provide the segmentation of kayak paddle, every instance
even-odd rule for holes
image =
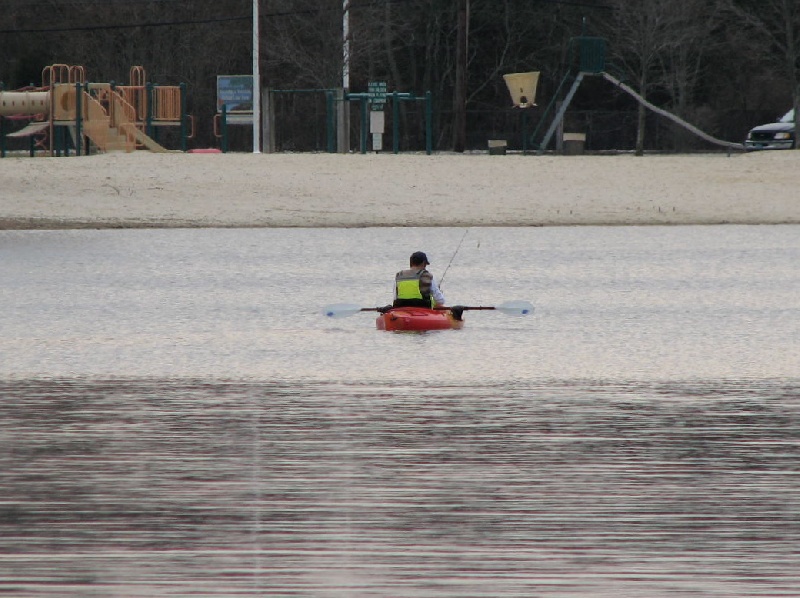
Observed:
[[[341,303],[337,304],[333,304],[324,306],[321,311],[322,315],[333,318],[342,318],[351,316],[363,311],[377,311],[384,308],[362,308],[361,306],[354,304]]]
[[[463,311],[472,310],[496,310],[506,315],[519,316],[524,316],[533,313],[534,307],[529,301],[521,300],[515,300],[502,303],[496,306],[453,306],[435,309],[458,309]]]
[[[436,308],[443,310],[458,309],[463,311],[472,310],[495,310],[507,315],[518,316],[524,316],[533,313],[534,307],[530,302],[522,300],[507,301],[497,306],[455,306]],[[339,303],[341,304],[332,304],[324,306],[321,311],[322,315],[333,318],[339,318],[348,317],[360,312],[371,311],[380,311],[384,309],[383,307],[364,308],[356,304]]]

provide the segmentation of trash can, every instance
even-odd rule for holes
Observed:
[[[580,155],[584,153],[585,143],[586,137],[585,133],[564,133],[563,138],[563,153],[566,155]]]

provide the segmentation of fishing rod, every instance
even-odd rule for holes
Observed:
[[[446,267],[444,272],[439,280],[438,284],[440,288],[444,280],[445,276],[459,251],[462,244],[466,236],[469,231],[469,228],[467,228],[464,233],[454,253]]]

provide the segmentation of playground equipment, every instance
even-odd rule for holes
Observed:
[[[396,155],[400,150],[400,103],[411,101],[425,102],[425,149],[429,155],[433,150],[432,119],[432,97],[429,91],[422,98],[410,93],[388,92],[386,81],[370,81],[367,93],[345,93],[344,88],[316,89],[260,89],[264,152],[274,153],[279,145],[276,122],[290,121],[294,116],[295,125],[289,126],[295,139],[302,133],[308,138],[310,131],[316,151],[323,147],[329,153],[350,151],[349,134],[350,106],[359,105],[361,130],[360,149],[362,154],[367,152],[368,135],[372,133],[372,149],[380,152],[383,148],[383,136],[386,120],[385,109],[388,102],[392,103],[392,150]],[[253,79],[251,75],[218,75],[217,80],[217,113],[214,117],[214,134],[219,140],[223,152],[228,152],[229,130],[231,125],[252,125],[254,116],[254,100]],[[286,119],[287,105],[292,114]],[[324,129],[324,137],[317,134]]]
[[[30,121],[22,129],[8,134],[8,137],[30,137],[32,141],[31,146],[31,154],[34,150],[33,136],[41,133],[49,127],[49,123],[33,120],[37,117],[48,113],[50,104],[50,95],[48,91],[32,90],[27,89],[22,91],[4,92],[0,91],[0,157],[4,157],[5,153],[6,129],[7,120],[20,121]]]
[[[366,153],[368,134],[373,133],[373,149],[378,152],[382,147],[382,141],[378,141],[383,134],[384,124],[384,108],[387,101],[391,100],[392,110],[393,153],[399,153],[400,131],[400,104],[405,101],[418,102],[424,102],[425,120],[425,148],[427,156],[432,153],[432,96],[430,90],[420,97],[412,93],[387,92],[384,87],[382,92],[380,88],[374,88],[366,93],[347,93],[345,99],[349,101],[357,101],[360,105],[360,153]]]
[[[354,105],[359,108],[360,122],[359,153],[367,153],[369,137],[372,133],[372,149],[380,152],[383,148],[383,135],[387,118],[385,111],[387,104],[391,103],[392,150],[395,154],[399,153],[401,140],[400,127],[401,120],[400,109],[403,102],[424,102],[425,148],[427,154],[432,154],[432,95],[427,91],[424,96],[387,90],[386,82],[370,82],[369,91],[362,93],[344,93],[343,88],[313,89],[265,89],[262,94],[264,151],[271,154],[278,147],[277,122],[284,122],[280,115],[287,103],[294,107],[295,117],[301,119],[304,130],[324,131],[324,136],[316,136],[317,147],[329,153],[350,151],[349,142],[349,108]],[[229,125],[252,124],[252,80],[249,76],[230,75],[218,77],[217,92],[217,113],[214,120],[214,134],[219,140],[223,152],[228,150]],[[299,104],[303,106],[299,109],[295,108]]]
[[[531,72],[515,73],[510,73],[503,76],[512,99],[512,102],[515,107],[524,108],[535,106],[535,99],[540,72],[536,71]]]
[[[78,155],[94,146],[97,151],[132,151],[139,147],[162,153],[168,151],[154,139],[158,126],[179,126],[181,131],[181,150],[186,151],[186,140],[194,135],[187,135],[192,118],[185,114],[186,99],[185,86],[157,86],[145,82],[144,67],[135,66],[130,69],[130,85],[87,82],[84,67],[57,64],[46,67],[42,74],[42,87],[34,91],[16,91],[0,92],[0,156],[5,156],[5,137],[38,137],[31,144],[31,156],[37,147],[51,155],[68,155],[70,144]],[[19,130],[5,135],[5,117],[29,117],[30,123]]]
[[[650,103],[630,87],[606,71],[605,55],[606,39],[595,37],[582,36],[571,39],[567,50],[572,58],[572,66],[563,77],[550,103],[542,116],[538,126],[531,136],[532,141],[536,136],[539,128],[555,105],[560,101],[560,106],[539,145],[538,154],[543,154],[556,131],[562,123],[565,114],[581,83],[586,76],[600,76],[631,96],[648,109],[674,122],[710,143],[731,149],[743,149],[742,144],[718,139],[707,134],[675,115]],[[559,100],[562,91],[571,79],[572,83],[563,99]]]
[[[537,70],[532,72],[510,73],[503,76],[512,100],[513,107],[520,109],[522,117],[522,147],[523,153],[527,153],[527,139],[526,134],[529,108],[536,106],[535,100],[540,74]],[[498,142],[492,143],[496,140],[490,140],[489,147],[489,153],[505,153],[505,142],[500,145],[503,151],[498,151]]]

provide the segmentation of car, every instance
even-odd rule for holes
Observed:
[[[744,144],[746,150],[779,149],[794,149],[796,141],[794,110],[790,110],[776,122],[757,126],[750,130]]]

